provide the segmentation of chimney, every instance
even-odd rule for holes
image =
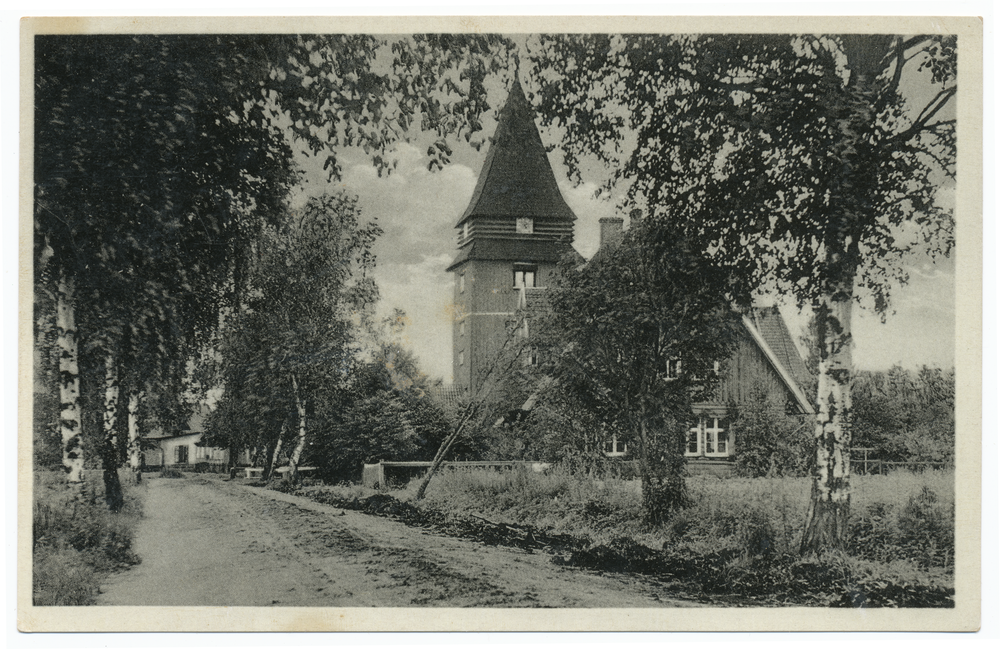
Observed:
[[[604,217],[599,219],[600,229],[600,237],[599,250],[607,247],[614,250],[621,242],[623,238],[623,218],[617,217]]]

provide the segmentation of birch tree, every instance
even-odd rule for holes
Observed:
[[[69,483],[82,487],[84,449],[80,413],[79,352],[103,346],[112,366],[153,375],[164,364],[184,361],[175,354],[183,339],[210,322],[224,276],[237,213],[248,204],[264,214],[278,203],[290,178],[287,149],[276,130],[250,127],[251,116],[241,113],[225,80],[236,44],[218,39],[193,56],[183,40],[160,37],[41,37],[36,37],[35,116],[35,209],[36,259],[52,268],[38,279],[56,278],[62,371],[64,463]],[[225,151],[240,151],[242,164],[227,164]],[[132,333],[132,348],[122,348],[125,331]],[[254,76],[244,69],[246,82],[255,85]],[[117,409],[118,399],[108,399],[105,406]],[[128,400],[134,407],[137,396],[130,389]]]
[[[628,182],[627,199],[648,205],[653,218],[678,220],[719,263],[753,290],[770,280],[815,311],[822,336],[812,494],[802,551],[813,552],[844,545],[850,504],[850,388],[853,365],[851,328],[854,305],[864,299],[880,314],[888,312],[892,288],[907,280],[902,255],[912,251],[947,256],[953,246],[953,217],[949,207],[938,200],[938,192],[955,174],[956,37],[947,35],[753,36],[680,35],[676,36],[625,35],[543,38],[531,57],[541,80],[541,113],[566,133],[567,161],[578,178],[589,155],[611,166],[609,185]]]
[[[358,359],[358,335],[377,297],[377,289],[370,274],[376,260],[370,248],[382,231],[376,223],[362,223],[356,199],[340,194],[311,198],[301,210],[290,212],[281,226],[264,229],[249,276],[246,306],[222,348],[224,397],[212,421],[217,431],[213,443],[275,448],[271,458],[276,458],[278,445],[289,444],[289,467],[293,481],[297,478],[297,468],[305,457],[311,426],[310,419],[321,401],[339,401]],[[289,440],[282,433],[287,427],[295,431]],[[242,437],[247,430],[260,432],[251,438]],[[263,426],[246,424],[247,416]]]
[[[35,42],[35,260],[47,257],[53,271],[37,279],[51,282],[57,305],[64,468],[71,484],[82,486],[84,442],[80,415],[78,357],[80,337],[93,340],[93,332],[80,324],[102,323],[102,307],[114,299],[124,304],[148,306],[173,340],[215,327],[218,305],[240,301],[250,247],[263,224],[275,224],[294,178],[291,144],[325,155],[332,179],[339,176],[336,146],[362,147],[380,171],[392,170],[391,147],[411,130],[430,129],[440,136],[431,156],[436,165],[447,161],[446,135],[469,137],[480,128],[477,115],[487,109],[482,79],[498,66],[506,41],[494,36],[398,38],[391,46],[387,39],[368,35],[297,36],[293,35],[117,36],[37,36]],[[157,341],[140,364],[171,356]],[[111,295],[107,282],[125,279],[122,292]],[[142,390],[137,386],[127,399],[133,405]],[[80,318],[80,308],[97,315],[92,319]]]

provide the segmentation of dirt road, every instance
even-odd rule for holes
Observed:
[[[398,522],[323,505],[302,498],[223,481],[217,476],[189,475],[182,479],[152,478],[147,482],[146,516],[138,532],[134,548],[143,562],[129,571],[115,575],[103,586],[98,605],[279,606],[335,606],[397,607],[416,606],[481,607],[638,607],[687,605],[667,598],[663,585],[647,578],[597,574],[554,565],[548,555],[504,548],[430,534]]]

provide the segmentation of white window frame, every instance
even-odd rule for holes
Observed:
[[[703,438],[701,424],[701,420],[699,417],[699,423],[688,429],[688,435],[685,440],[685,457],[698,457],[702,456],[704,447],[703,444]],[[691,436],[693,433],[696,448],[693,452],[690,448]]]
[[[604,454],[608,457],[620,457],[626,455],[628,447],[626,442],[618,440],[616,435],[613,435],[611,439],[605,441],[605,447]]]
[[[726,417],[720,417],[700,415],[697,424],[688,430],[688,437],[685,441],[685,457],[702,457],[727,458],[733,455],[734,436]],[[697,441],[697,453],[690,450],[690,434],[694,434]],[[719,451],[719,433],[725,433],[725,451]]]
[[[711,422],[712,426],[705,426],[706,448],[705,456],[709,457],[729,457],[732,453],[732,432],[725,417],[713,417],[706,418],[707,422]],[[725,450],[719,450],[719,435],[725,432]],[[710,439],[714,446],[715,451],[711,453],[708,452],[709,443]]]
[[[513,266],[513,288],[517,289],[524,288],[537,288],[537,266]]]
[[[672,358],[667,360],[666,376],[667,380],[675,380],[680,377],[682,370],[682,361],[678,358]]]

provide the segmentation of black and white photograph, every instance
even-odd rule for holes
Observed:
[[[19,491],[19,628],[24,631],[261,630],[974,630],[980,625],[980,411],[982,23],[968,18],[864,20],[812,19],[788,23],[758,20],[527,20],[471,25],[460,19],[170,21],[103,19],[83,30],[42,18],[22,25],[22,263]]]

